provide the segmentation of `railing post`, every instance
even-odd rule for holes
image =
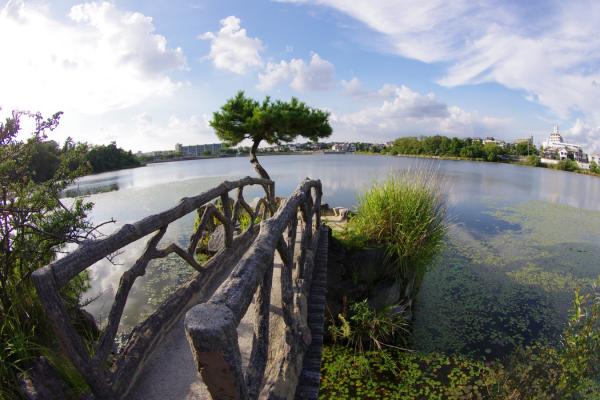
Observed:
[[[250,399],[258,399],[268,358],[271,295],[273,276],[273,261],[265,273],[264,277],[255,296],[255,307],[254,330],[252,349],[249,362],[246,373],[246,382]]]
[[[195,361],[205,383],[213,399],[242,400],[248,399],[247,389],[242,370],[237,331],[237,321],[230,309],[224,304],[204,303],[195,306],[187,312],[184,323],[187,337],[192,349]]]

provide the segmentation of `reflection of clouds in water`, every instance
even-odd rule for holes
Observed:
[[[155,234],[153,233],[123,248],[114,260],[114,264],[105,259],[96,263],[88,269],[91,280],[91,287],[83,297],[90,298],[99,297],[85,308],[98,319],[104,322],[110,310],[123,273],[133,266],[135,262],[142,254],[145,249],[147,241]],[[125,309],[124,315],[137,315],[144,307],[151,311],[152,307],[146,305],[146,296],[143,288],[149,285],[147,281],[153,267],[151,262],[147,268],[147,273],[137,279],[130,292]],[[171,224],[157,248],[162,248],[173,242],[185,245],[193,229],[195,213],[192,213]]]
[[[288,196],[303,178],[308,177],[322,179],[324,195],[323,200],[333,206],[353,207],[358,196],[376,180],[384,179],[392,172],[410,169],[437,169],[442,177],[449,205],[457,209],[455,224],[468,224],[467,214],[497,209],[497,205],[532,200],[540,200],[571,205],[576,207],[600,210],[600,178],[537,168],[530,168],[494,163],[453,161],[381,156],[337,155],[261,156],[261,161],[276,182],[276,191],[279,196]],[[149,215],[171,208],[183,197],[196,195],[213,187],[225,180],[234,180],[254,173],[246,157],[155,164],[147,167],[96,175],[79,179],[79,184],[91,187],[118,184],[119,191],[91,195],[86,198],[96,204],[90,217],[97,223],[114,218],[119,224],[104,226],[104,233],[109,234],[124,224],[135,222]],[[131,266],[143,251],[148,237],[128,246],[118,259],[122,266],[114,266],[103,260],[91,268],[92,289],[88,295],[106,291],[102,297],[88,307],[96,315],[107,314],[123,271]],[[170,226],[163,242],[187,240],[193,227],[195,212]],[[146,306],[142,288],[147,284],[148,276],[138,278],[127,304],[127,312],[135,312]],[[260,187],[244,189],[245,200],[249,201],[264,194]],[[230,195],[235,198],[235,191]]]
[[[121,189],[134,188],[143,188],[172,183],[176,181],[188,180],[201,177],[205,178],[214,177],[229,179],[254,174],[246,157],[183,161],[151,164],[144,167],[109,172],[83,177],[73,185],[83,187],[98,185],[106,186],[115,182]]]
[[[539,174],[540,199],[555,203],[565,204],[580,208],[593,209],[600,210],[600,180],[596,177],[586,176],[568,172],[548,170],[543,174]]]

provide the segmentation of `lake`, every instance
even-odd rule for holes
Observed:
[[[358,193],[364,192],[373,182],[395,171],[426,168],[438,170],[445,183],[451,225],[447,242],[441,255],[426,276],[416,301],[413,347],[425,351],[444,351],[492,357],[534,340],[555,342],[564,325],[575,287],[589,288],[599,279],[600,270],[600,178],[552,170],[494,163],[343,154],[320,155],[264,156],[260,160],[276,182],[277,196],[288,196],[305,176],[322,180],[324,193],[323,201],[333,206],[354,207]],[[116,223],[108,226],[104,233],[175,205],[180,198],[197,194],[227,179],[232,180],[255,173],[246,157],[238,157],[151,164],[145,167],[83,177],[69,193],[88,193],[87,199],[95,204],[91,217],[97,223],[114,218]],[[192,269],[174,257],[151,263],[145,276],[136,282],[126,308],[121,329],[127,330],[146,316],[179,284],[190,276]],[[144,242],[130,244],[112,265],[106,261],[98,262],[90,271],[92,287],[86,296],[96,298],[87,308],[101,321],[105,321],[121,274],[141,253]],[[192,231],[195,216],[190,215],[169,227],[164,240],[185,243]],[[257,191],[246,195],[247,200],[258,195]]]

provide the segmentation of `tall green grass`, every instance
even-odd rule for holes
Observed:
[[[355,215],[349,221],[348,232],[351,237],[362,241],[367,245],[384,246],[388,255],[397,267],[395,272],[396,278],[406,281],[406,294],[409,298],[420,284],[428,265],[438,253],[447,231],[446,214],[447,210],[443,187],[444,183],[436,169],[430,168],[419,170],[411,170],[389,175],[384,181],[374,183],[371,188],[358,198],[358,204]]]
[[[27,371],[35,359],[40,356],[45,356],[62,378],[70,391],[70,398],[78,398],[90,390],[79,373],[63,354],[46,319],[45,313],[35,291],[31,280],[27,278],[21,280],[13,279],[7,282],[11,284],[9,293],[12,303],[11,307],[6,310],[0,307],[0,400],[22,398],[19,389],[19,375]],[[82,273],[74,279],[62,290],[61,294],[71,318],[77,318],[76,310],[79,306],[83,292],[89,287],[89,279],[86,273]],[[88,345],[88,337],[87,332],[82,331]]]

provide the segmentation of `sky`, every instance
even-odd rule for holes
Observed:
[[[276,1],[178,0],[87,2],[63,0],[0,0],[0,116],[5,117],[12,109],[38,111],[46,115],[63,110],[60,127],[50,135],[59,142],[68,137],[98,145],[116,141],[118,146],[134,151],[172,150],[177,142],[186,145],[219,142],[209,124],[212,114],[240,89],[256,99],[267,97],[286,100],[294,96],[312,106],[328,110],[334,132],[329,140],[382,143],[403,136],[432,135],[493,137],[508,140],[533,136],[537,144],[547,137],[556,123],[567,141],[584,144],[588,153],[600,152],[600,1],[386,0],[280,0]]]

